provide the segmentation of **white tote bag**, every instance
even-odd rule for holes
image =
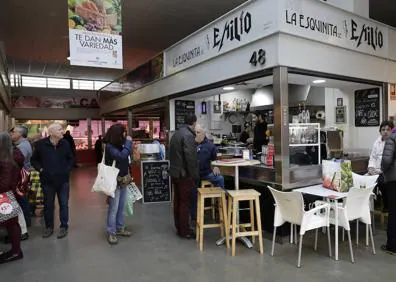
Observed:
[[[92,190],[92,192],[97,192],[104,193],[104,194],[113,198],[115,197],[115,191],[117,188],[117,178],[119,171],[119,169],[115,167],[115,159],[113,162],[112,166],[107,166],[105,163],[106,146],[105,145],[103,155],[101,163],[98,164],[98,174],[95,180]]]

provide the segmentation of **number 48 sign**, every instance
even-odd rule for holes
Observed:
[[[254,51],[251,56],[250,61],[249,61],[251,65],[255,66],[260,65],[264,65],[266,62],[266,51],[262,49],[261,49]]]

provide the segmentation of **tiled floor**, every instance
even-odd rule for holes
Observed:
[[[264,240],[264,255],[260,256],[257,251],[238,246],[236,258],[231,256],[224,247],[217,247],[214,243],[220,233],[214,231],[206,233],[204,252],[199,252],[194,240],[182,240],[175,236],[169,204],[136,205],[135,215],[127,220],[134,234],[132,238],[121,240],[118,246],[109,246],[105,239],[104,226],[106,209],[105,200],[102,196],[90,192],[95,172],[90,168],[84,168],[76,171],[73,176],[70,208],[71,212],[71,224],[69,236],[62,240],[57,240],[55,236],[49,239],[41,239],[41,221],[37,218],[30,232],[31,238],[23,244],[24,260],[10,264],[0,266],[0,282],[37,281],[43,282],[102,281],[201,281],[305,281],[396,281],[396,257],[384,253],[379,250],[380,244],[384,242],[385,233],[378,230],[375,239],[377,246],[377,255],[373,255],[364,245],[354,246],[356,263],[352,264],[349,260],[349,254],[346,241],[340,245],[340,261],[337,262],[327,256],[326,236],[320,236],[318,251],[314,253],[312,236],[307,236],[303,245],[302,268],[296,268],[297,247],[287,244],[281,245],[277,244],[274,258],[269,255],[271,242]],[[8,247],[0,244],[0,250]]]

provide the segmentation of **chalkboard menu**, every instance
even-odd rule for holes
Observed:
[[[175,100],[175,128],[176,130],[180,128],[184,123],[184,118],[189,114],[195,114],[195,101],[183,100]]]
[[[143,203],[150,203],[171,202],[171,192],[170,177],[168,173],[169,169],[169,161],[141,161],[141,175],[143,198]]]
[[[368,89],[355,91],[355,127],[365,127],[380,126],[380,88],[371,88],[373,89]]]

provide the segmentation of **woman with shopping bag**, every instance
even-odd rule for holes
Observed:
[[[20,172],[24,162],[24,158],[20,150],[16,148],[13,150],[12,139],[8,132],[2,132],[0,135],[0,227],[6,227],[12,246],[11,250],[0,254],[0,264],[6,263],[17,260],[22,259],[23,255],[20,244],[21,230],[18,221],[18,214],[22,211],[14,195],[20,176]]]
[[[107,235],[108,242],[112,245],[118,243],[118,237],[130,237],[132,233],[125,229],[124,216],[124,210],[127,197],[127,186],[133,181],[129,173],[129,159],[132,149],[132,139],[130,136],[126,136],[126,130],[124,126],[120,124],[115,124],[109,128],[104,139],[105,147],[105,163],[107,166],[111,166],[115,160],[115,166],[119,171],[117,179],[117,188],[113,197],[108,197]]]

